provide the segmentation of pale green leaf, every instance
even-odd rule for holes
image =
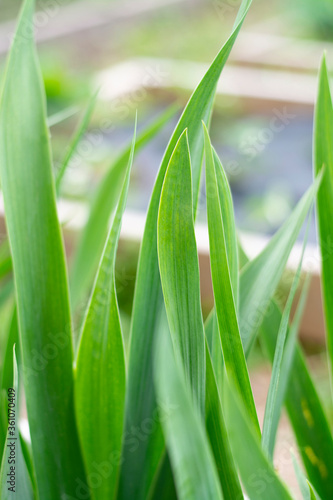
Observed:
[[[223,389],[223,409],[226,421],[229,438],[234,459],[238,467],[242,483],[251,500],[292,500],[291,495],[276,474],[272,465],[269,461],[261,447],[261,444],[256,429],[248,415],[242,402],[235,384],[229,379],[225,378],[225,383]]]
[[[289,417],[296,437],[299,450],[309,478],[322,498],[333,498],[333,483],[332,479],[333,463],[333,440],[331,431],[321,402],[312,380],[300,347],[296,346],[291,370],[287,385],[285,402]],[[272,301],[260,329],[260,337],[264,344],[271,362],[273,362],[278,330],[281,323],[282,314],[275,302]]]
[[[23,364],[23,375],[39,496],[49,500],[58,500],[64,495],[76,495],[76,479],[84,481],[85,476],[74,416],[71,323],[63,243],[56,208],[54,183],[50,153],[49,134],[46,124],[46,108],[44,91],[32,36],[33,30],[27,28],[33,24],[34,0],[25,0],[6,70],[0,108],[0,173],[5,207],[6,221],[12,254],[15,282]]]
[[[25,461],[22,449],[18,426],[19,412],[18,383],[18,374],[15,356],[15,349],[12,349],[12,357],[14,352],[13,373],[13,378],[11,384],[7,389],[8,425],[7,437],[2,459],[0,475],[0,495],[2,500],[11,500],[14,498],[28,500],[34,500],[34,494],[28,470]]]
[[[95,108],[96,102],[98,95],[98,91],[92,95],[90,100],[83,116],[73,136],[67,149],[64,157],[57,172],[56,177],[56,190],[58,194],[60,190],[62,181],[66,171],[76,151],[79,144],[89,125],[90,120],[92,115]]]
[[[293,280],[285,308],[283,312],[277,338],[272,369],[272,373],[267,397],[263,424],[262,437],[262,446],[269,458],[273,459],[274,449],[277,429],[283,401],[279,395],[279,391],[285,389],[280,386],[280,379],[282,371],[289,320],[292,306],[298,287],[301,274],[303,259],[307,241],[308,230],[304,241],[302,253],[296,273]]]
[[[102,180],[90,206],[89,216],[79,240],[77,248],[74,253],[73,264],[70,283],[72,304],[74,309],[78,305],[88,292],[94,278],[98,264],[98,260],[103,248],[104,243],[107,236],[110,217],[118,201],[120,191],[123,183],[127,165],[128,158],[131,149],[131,145],[127,145],[113,162]],[[171,117],[174,113],[175,109],[171,107],[138,135],[136,143],[136,151],[138,151],[146,145],[158,133]]]
[[[197,208],[203,152],[203,139],[201,121],[208,123],[210,119],[217,83],[242,24],[252,0],[242,0],[243,15],[231,35],[192,95],[174,131],[162,161],[149,206],[144,234],[141,246],[132,316],[130,353],[128,379],[128,388],[126,400],[126,431],[129,432],[132,427],[140,427],[146,418],[151,418],[157,408],[152,380],[153,345],[157,319],[163,301],[159,272],[157,250],[157,219],[161,192],[166,171],[172,154],[181,134],[187,127],[191,159],[193,191],[194,215]],[[124,459],[120,481],[120,499],[134,498],[138,500],[146,500],[146,496],[164,451],[164,444],[159,425],[154,432],[150,433],[146,440],[142,440],[134,453],[130,453],[129,449],[124,450]],[[131,482],[125,479],[131,476]]]
[[[321,177],[318,177],[313,184],[303,196],[287,220],[271,239],[263,251],[253,260],[246,265],[242,270],[240,278],[240,293],[239,316],[240,330],[246,356],[248,355],[270,303],[272,297],[281,278],[291,251],[306,217],[312,205],[321,181]]]
[[[96,474],[96,463],[103,464],[104,469],[98,485],[91,484],[92,496],[95,500],[104,500],[114,498],[116,490],[119,470],[119,458],[121,454],[126,382],[124,346],[116,294],[115,281],[115,264],[117,248],[121,227],[121,222],[126,204],[130,175],[134,155],[135,139],[134,135],[126,175],[115,215],[100,263],[91,299],[88,308],[79,345],[76,369],[75,392],[75,400],[79,433],[88,474],[88,478]]]

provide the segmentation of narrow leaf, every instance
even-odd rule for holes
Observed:
[[[15,498],[27,500],[33,500],[34,496],[29,474],[22,450],[18,426],[19,411],[18,402],[18,375],[17,366],[15,358],[15,349],[11,352],[14,353],[14,377],[11,386],[7,388],[8,400],[7,398],[8,411],[7,415],[8,419],[8,427],[6,443],[3,454],[0,475],[0,495],[2,500],[11,500]]]
[[[193,192],[194,215],[197,207],[203,152],[203,139],[201,127],[202,120],[207,124],[210,119],[217,83],[252,0],[243,0],[242,6],[245,10],[236,27],[194,92],[181,117],[172,136],[162,161],[149,206],[139,259],[132,317],[130,354],[126,403],[126,429],[128,433],[132,427],[138,428],[146,418],[152,418],[156,409],[155,391],[152,383],[153,345],[157,319],[163,300],[160,281],[157,250],[157,221],[161,192],[166,171],[172,154],[181,134],[187,127],[191,159]],[[147,439],[140,442],[138,448],[133,454],[128,449],[124,450],[124,459],[120,483],[120,499],[125,500],[132,498],[139,500],[145,500],[152,480],[164,451],[164,445],[159,426],[151,433]],[[125,479],[131,476],[131,482]]]
[[[85,477],[74,416],[71,324],[64,250],[56,208],[48,129],[46,125],[46,111],[44,90],[35,51],[31,27],[33,23],[34,0],[25,0],[6,70],[0,108],[0,172],[4,199],[7,228],[12,252],[23,363],[23,374],[39,497],[51,500],[59,500],[63,495],[76,496],[77,479],[84,481]],[[53,409],[42,413],[42,408]]]
[[[284,485],[277,476],[271,463],[270,463],[262,449],[256,429],[248,415],[242,402],[235,384],[226,378],[223,390],[224,395],[223,406],[229,437],[234,458],[239,470],[241,479],[246,491],[251,499],[260,500],[292,500],[292,498]],[[249,453],[245,453],[244,448],[246,442],[246,449],[251,451],[249,460]]]
[[[317,197],[317,213],[319,240],[322,258],[322,268],[321,279],[326,323],[327,343],[330,367],[332,389],[333,391],[333,292],[332,288],[333,278],[333,252],[332,248],[333,240],[332,218],[333,206],[333,109],[327,69],[325,57],[324,56],[320,71],[318,97],[315,111],[314,138],[314,168],[316,177],[323,169],[323,180],[320,186]]]
[[[308,477],[322,498],[333,498],[333,483],[332,479],[333,463],[333,438],[323,407],[308,370],[305,359],[298,345],[295,350],[293,363],[286,391],[286,405],[288,413],[297,441],[298,446]],[[271,362],[273,362],[278,330],[282,318],[282,314],[275,302],[271,301],[268,312],[264,319],[260,331],[260,336],[264,344]]]
[[[90,120],[92,115],[95,108],[96,102],[98,95],[98,91],[92,95],[82,119],[79,124],[78,127],[73,136],[65,154],[64,158],[61,163],[56,175],[56,190],[58,194],[60,190],[62,181],[66,171],[76,151],[79,144],[89,125]]]
[[[309,477],[323,498],[330,498],[333,494],[333,485],[330,472],[333,468],[333,439],[323,407],[313,382],[300,346],[297,342],[292,355],[292,362],[288,379],[285,401],[289,418],[295,434],[302,459]],[[282,317],[282,313],[274,300],[270,300],[268,307],[260,328],[260,339],[263,343],[269,359],[273,364],[277,336]],[[288,339],[296,335],[300,319],[301,312],[303,307],[301,301],[290,332],[288,331]],[[244,266],[248,261],[248,257],[240,246],[240,253]]]
[[[100,480],[98,484],[90,484],[94,500],[103,500],[115,497],[119,468],[119,458],[121,453],[126,381],[124,347],[115,288],[115,265],[117,246],[121,228],[121,221],[125,209],[131,169],[134,155],[135,139],[134,135],[126,176],[116,212],[99,267],[96,280],[84,324],[79,346],[76,369],[75,400],[79,432],[89,480],[96,473],[100,473]]]
[[[47,124],[49,128],[50,128],[61,123],[74,115],[78,112],[78,108],[76,106],[72,106],[68,108],[66,108],[48,117],[47,118]]]
[[[276,343],[271,379],[266,402],[262,434],[262,445],[263,449],[267,454],[269,458],[273,459],[274,448],[279,419],[281,412],[282,402],[279,396],[280,384],[280,379],[282,370],[285,346],[290,315],[292,306],[298,287],[301,274],[303,259],[307,241],[307,235],[305,236],[302,253],[300,260],[289,294],[285,308],[283,312]]]
[[[168,331],[165,327],[160,333],[160,337],[157,343],[154,376],[160,408],[167,407],[171,401],[174,408],[171,412],[164,413],[162,409],[161,419],[174,474],[177,492],[179,500],[217,500],[223,498],[219,483],[214,461],[202,421],[194,405],[190,387],[186,382],[181,362],[173,352],[172,346]]]
[[[233,457],[231,451],[229,440],[225,423],[218,389],[208,345],[206,343],[206,429],[213,453],[218,474],[224,498],[242,500],[243,495]]]
[[[178,141],[169,163],[162,190],[158,219],[158,255],[162,287],[170,331],[175,351],[181,355],[184,365],[185,373],[192,389],[195,400],[203,415],[204,412],[205,378],[205,357],[204,328],[201,308],[200,293],[199,264],[195,237],[193,215],[191,168],[186,129]]]
[[[239,312],[240,330],[246,356],[248,355],[259,329],[276,288],[281,278],[291,251],[306,217],[312,205],[321,181],[321,176],[319,176],[308,190],[303,196],[288,219],[273,237],[263,251],[253,260],[246,265],[242,270],[240,278],[240,299]]]
[[[101,182],[96,194],[93,199],[91,204],[89,216],[86,224],[80,237],[77,248],[74,255],[73,266],[71,274],[71,296],[73,308],[75,308],[85,296],[88,292],[94,278],[98,264],[98,259],[102,252],[104,243],[108,233],[109,220],[118,200],[120,191],[124,180],[129,154],[131,149],[130,144],[122,150],[117,158],[111,165]],[[161,130],[174,114],[174,107],[171,107],[138,135],[136,143],[136,152],[142,148]]]
[[[220,336],[217,321],[216,311],[214,307],[206,320],[205,325],[205,331],[207,343],[209,349],[213,367],[214,374],[216,379],[218,390],[221,398],[222,392],[222,384],[224,373],[224,363]]]
[[[224,223],[221,210],[221,197],[226,196],[224,190],[220,193],[218,187],[214,157],[207,129],[204,126],[206,162],[206,186],[209,186],[209,196],[207,196],[207,209],[212,279],[218,326],[220,335],[225,367],[228,376],[232,376],[236,382],[245,405],[260,435],[260,429],[244,354],[238,323],[231,279],[229,269],[226,241],[224,230]],[[227,216],[232,217],[231,213],[223,213]],[[218,165],[218,169],[223,168]]]

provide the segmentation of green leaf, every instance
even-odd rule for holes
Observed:
[[[33,24],[34,0],[25,0],[6,70],[0,108],[0,173],[5,207],[6,221],[12,254],[15,281],[23,363],[23,374],[39,497],[57,500],[64,495],[76,496],[76,480],[85,480],[74,415],[71,322],[69,307],[68,290],[63,244],[57,216],[48,130],[46,124],[46,112],[45,97],[31,30],[26,28]],[[53,410],[43,412],[41,408]]]
[[[286,405],[289,417],[296,437],[299,450],[309,478],[322,498],[333,498],[333,482],[332,478],[333,464],[333,441],[332,434],[327,421],[323,407],[312,380],[300,347],[296,346],[293,363],[286,391]],[[261,326],[260,336],[264,344],[271,362],[273,362],[278,330],[281,322],[282,314],[275,302],[272,301]]]
[[[12,270],[12,264],[10,252],[9,243],[7,239],[0,245],[0,280],[8,275]]]
[[[242,270],[240,278],[240,293],[239,316],[240,330],[246,356],[248,355],[258,332],[275,290],[281,278],[291,251],[306,217],[312,205],[321,181],[321,176],[319,176],[308,190],[303,196],[288,219],[271,239],[263,251],[253,260],[246,265]]]
[[[177,500],[177,495],[175,487],[174,480],[169,457],[166,452],[161,461],[161,465],[156,475],[156,482],[152,484],[151,490],[148,496],[148,500]]]
[[[280,390],[285,388],[280,386],[280,379],[282,371],[289,319],[293,302],[297,291],[301,274],[303,259],[307,241],[308,231],[304,240],[302,254],[300,260],[289,294],[285,308],[283,312],[276,343],[272,372],[266,403],[263,425],[262,436],[262,445],[263,449],[271,460],[273,459],[274,448],[277,430],[283,401],[279,395]]]
[[[310,275],[307,275],[302,290],[293,322],[290,327],[288,333],[288,326],[287,329],[287,336],[280,375],[276,406],[281,410],[275,412],[275,418],[273,419],[272,432],[276,434],[280,413],[285,401],[286,393],[290,378],[296,350],[297,346],[297,337],[301,321],[305,307],[310,283]]]
[[[222,387],[224,372],[224,363],[220,336],[217,323],[216,311],[214,307],[206,320],[205,325],[205,331],[207,343],[209,349],[213,367],[214,374],[216,379],[218,390],[221,398],[222,393],[221,391]]]
[[[152,418],[156,409],[155,391],[152,382],[153,346],[157,320],[163,300],[159,272],[157,250],[157,221],[161,192],[166,171],[172,154],[181,134],[187,128],[191,156],[194,214],[197,208],[203,152],[203,139],[201,127],[201,119],[207,124],[210,119],[215,93],[216,85],[241,27],[244,17],[243,17],[221,50],[191,97],[175,129],[163,158],[149,205],[140,254],[134,299],[131,330],[131,341],[126,402],[126,429],[128,433],[132,427],[140,427],[146,418]],[[134,498],[138,500],[145,500],[148,490],[164,451],[164,443],[160,428],[158,425],[147,439],[141,441],[134,454],[124,449],[124,461],[120,481],[120,499]],[[251,1],[246,0],[242,4],[249,8]]]
[[[209,349],[207,342],[206,347],[206,427],[208,436],[213,453],[218,474],[224,498],[242,500],[243,495],[230,447],[229,440],[222,410],[221,402]]]
[[[32,486],[22,450],[18,427],[19,410],[18,405],[18,375],[14,349],[12,353],[14,352],[14,377],[12,380],[11,387],[7,387],[8,400],[7,398],[8,416],[8,426],[6,445],[3,452],[0,476],[0,495],[2,500],[10,500],[17,498],[27,500],[34,500],[34,495]]]
[[[309,481],[308,481],[303,472],[293,452],[291,452],[293,463],[294,468],[299,486],[302,495],[304,500],[320,500],[319,496],[315,491],[313,487]]]
[[[218,188],[217,176],[221,177],[222,167],[214,155],[206,127],[204,126],[206,162],[206,185],[210,191],[207,197],[207,207],[210,253],[211,268],[215,305],[225,367],[228,376],[232,376],[236,382],[245,405],[260,435],[260,429],[247,368],[238,324],[231,277],[229,270],[227,246],[221,208],[221,199],[228,196],[227,181],[221,188],[220,192]],[[233,211],[226,211],[222,214],[230,219],[234,216]],[[229,227],[234,225],[234,221],[229,222]],[[230,254],[229,261],[234,256]]]
[[[104,500],[114,498],[116,490],[119,470],[119,458],[121,454],[126,382],[124,346],[116,294],[115,281],[115,263],[122,218],[125,209],[135,145],[135,133],[134,135],[126,175],[116,212],[99,267],[92,295],[85,320],[79,346],[76,368],[75,399],[78,427],[88,475],[88,480],[98,474],[100,479],[97,485],[91,481],[92,497],[96,500]]]
[[[167,330],[164,326],[160,331],[160,337],[156,345],[156,354],[154,376],[160,408],[168,407],[171,401],[174,408],[168,412],[161,410],[161,419],[173,470],[177,492],[179,500],[217,500],[223,498],[212,454],[201,418],[191,396],[191,390],[186,382],[181,360],[173,353],[172,344]]]
[[[308,488],[309,486],[310,496],[310,500],[321,500],[321,499],[309,481],[307,479]]]
[[[76,106],[73,106],[66,108],[52,115],[47,118],[47,124],[49,128],[50,128],[61,123],[74,115],[78,112],[78,108]]]
[[[98,92],[95,92],[92,96],[89,102],[82,119],[79,124],[77,129],[75,132],[59,168],[56,175],[56,190],[58,194],[61,188],[61,184],[65,173],[76,151],[79,144],[89,125],[90,120],[92,115],[95,108],[96,102],[98,96]]]
[[[207,174],[206,177],[206,194],[207,198],[216,196],[216,182],[217,182],[220,211],[222,220],[227,260],[235,305],[238,309],[239,287],[239,270],[238,247],[232,197],[228,180],[217,153],[211,145],[207,130],[203,123],[206,140],[207,151],[211,164],[211,168],[213,165],[211,155],[211,150],[214,159],[215,177],[210,175],[209,180],[212,184],[207,186]]]
[[[181,134],[187,127],[191,159],[193,191],[194,215],[197,208],[203,152],[203,139],[201,127],[201,119],[207,124],[210,119],[217,83],[252,0],[244,0],[241,6],[246,8],[244,14],[191,97],[174,131],[162,161],[149,206],[139,260],[133,308],[131,331],[131,339],[126,406],[126,431],[129,432],[132,427],[140,427],[146,418],[152,418],[156,409],[155,391],[152,382],[153,346],[157,320],[163,300],[160,281],[157,250],[157,219],[161,192],[166,171],[172,154]],[[145,500],[152,480],[163,454],[164,444],[160,428],[156,425],[156,430],[145,440],[141,441],[136,451],[132,454],[128,449],[124,450],[124,459],[120,481],[120,499],[136,498],[136,500]]]
[[[333,108],[325,57],[324,57],[321,65],[318,96],[315,112],[314,139],[314,168],[316,177],[323,169],[323,180],[318,191],[317,200],[317,212],[319,239],[321,251],[322,272],[321,277],[326,324],[327,343],[330,365],[330,372],[332,378],[333,368],[333,293],[332,289],[333,277],[333,252],[332,248],[333,240],[332,218],[333,208],[333,148],[332,144],[333,138]]]
[[[235,383],[229,379],[225,378],[225,383],[223,389],[224,398],[223,401],[223,408],[233,456],[238,467],[242,482],[250,498],[254,500],[292,500],[292,498],[284,485],[277,476],[272,465],[269,461],[261,447],[260,441],[256,429],[248,415],[242,402]]]
[[[16,346],[16,354],[19,364],[20,362],[19,334],[17,314],[16,306],[14,306],[11,320],[8,331],[4,353],[1,377],[1,382],[0,386],[1,390],[7,390],[11,384],[13,379],[13,372],[14,368],[13,363],[13,347]]]
[[[161,196],[158,219],[158,253],[161,281],[168,321],[174,348],[182,357],[185,373],[192,389],[195,400],[204,415],[205,381],[205,354],[204,327],[201,309],[200,290],[199,265],[194,228],[193,213],[191,167],[186,129],[179,139],[169,163],[164,182]]]
[[[131,148],[130,144],[121,151],[119,155],[110,167],[105,176],[102,180],[96,194],[93,198],[88,219],[86,224],[80,237],[79,243],[74,255],[73,266],[71,274],[71,296],[73,308],[75,309],[88,292],[94,278],[98,264],[98,259],[101,254],[108,232],[109,220],[118,200],[120,191],[124,180],[129,155]],[[138,135],[136,143],[136,151],[138,151],[146,145],[161,129],[171,117],[174,113],[174,107],[171,107],[156,120]]]

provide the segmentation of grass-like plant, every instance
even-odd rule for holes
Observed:
[[[333,356],[333,291],[332,220],[333,208],[333,110],[325,59],[322,64],[315,120],[314,143],[315,180],[284,224],[258,256],[250,262],[238,242],[231,193],[222,164],[213,147],[208,133],[216,85],[252,1],[243,0],[232,32],[188,102],[167,146],[150,200],[139,259],[131,323],[129,353],[125,350],[115,283],[115,260],[135,150],[147,143],[170,116],[164,116],[133,140],[109,169],[91,205],[90,214],[68,272],[56,203],[63,175],[88,121],[93,106],[89,106],[58,173],[54,173],[46,115],[45,96],[33,39],[34,0],[25,0],[11,50],[1,91],[0,112],[0,173],[9,243],[0,248],[1,305],[12,294],[14,303],[11,323],[2,333],[0,444],[2,459],[0,478],[1,499],[40,500],[149,500],[165,499],[196,500],[242,500],[246,495],[253,500],[292,499],[292,495],[272,465],[280,412],[285,404],[305,469],[294,462],[303,498],[333,499],[333,437],[328,421],[296,337],[308,286],[304,285],[295,318],[289,327],[290,311],[301,273],[301,260],[283,313],[273,298],[295,241],[316,200],[323,269],[322,280],[326,315],[328,351],[332,374]],[[210,255],[215,307],[204,324],[201,307],[199,266],[194,227],[204,161],[205,169]],[[262,431],[259,425],[246,362],[253,345],[259,336],[273,367]],[[32,446],[18,432],[19,379],[23,381]],[[84,295],[90,294],[78,340],[73,334],[73,316]],[[16,402],[16,419],[6,409]],[[11,447],[15,449],[14,469],[10,469]],[[114,211],[111,227],[108,220]]]

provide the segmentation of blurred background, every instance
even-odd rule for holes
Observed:
[[[76,230],[84,220],[84,212],[79,209],[90,200],[113,159],[132,137],[135,114],[138,110],[139,131],[176,103],[175,113],[160,133],[136,157],[129,197],[125,233],[127,242],[120,251],[119,292],[122,308],[130,314],[137,257],[137,250],[152,187],[169,137],[188,98],[231,31],[241,0],[71,0],[38,0],[35,28],[47,97],[48,115],[52,117],[64,111],[69,117],[51,128],[55,169],[60,161],[92,95],[99,89],[98,99],[88,129],[79,146],[75,158],[66,173],[62,195],[71,205],[66,205],[65,221],[70,224],[77,218]],[[212,126],[212,139],[228,175],[232,189],[238,228],[248,235],[247,244],[250,257],[258,252],[267,240],[285,220],[312,180],[312,142],[313,108],[316,96],[317,74],[323,51],[327,51],[328,66],[333,68],[333,0],[270,0],[255,0],[218,86]],[[21,0],[1,0],[0,45],[0,76],[4,74],[5,62]],[[320,308],[319,286],[313,290],[313,300],[318,303],[318,315],[311,314],[306,322],[310,339],[315,329],[323,341],[323,325]],[[203,276],[203,302],[207,312],[211,305],[210,287]],[[206,219],[204,187],[200,197],[198,220],[204,226]],[[207,255],[208,244],[204,235],[198,245],[203,256]],[[309,240],[315,246],[316,232],[313,220]],[[314,257],[311,271],[319,272],[320,263]],[[75,235],[68,245],[75,244]]]
[[[132,137],[136,110],[141,131],[172,105],[176,106],[173,116],[157,136],[136,156],[117,264],[117,286],[124,330],[128,332],[140,238],[151,191],[168,139],[188,98],[230,33],[241,0],[38,0],[35,28],[46,91],[48,115],[53,117],[65,111],[67,118],[51,128],[54,162],[57,167],[92,95],[99,89],[98,99],[88,128],[66,173],[62,192],[67,249],[70,254],[87,212],[85,208],[113,160]],[[313,109],[316,97],[317,75],[323,51],[327,52],[328,67],[333,69],[333,0],[254,0],[249,13],[218,86],[211,131],[213,143],[219,153],[231,185],[238,228],[245,233],[246,247],[250,256],[255,255],[286,218],[312,181],[312,143]],[[316,252],[316,231],[314,220],[310,229],[308,263],[314,275],[301,332],[323,399],[328,400],[329,389],[323,348],[324,334],[319,279],[320,262]],[[204,315],[212,305],[207,236],[204,230],[206,219],[204,187],[200,199],[198,217],[201,238],[198,242],[200,258]],[[5,62],[21,0],[0,0],[0,78],[4,75]],[[263,362],[259,345],[254,351],[251,361],[253,367],[259,367],[253,375],[256,399],[263,408],[269,380],[269,368]],[[277,298],[283,303],[289,288],[300,249],[281,284]],[[283,419],[282,440],[284,447],[292,442],[290,430]],[[290,462],[277,464],[289,483]],[[333,410],[327,409],[333,419]]]
[[[92,93],[100,88],[99,98],[89,129],[100,136],[98,143],[81,155],[81,161],[67,171],[64,196],[84,200],[94,190],[111,159],[129,139],[132,133],[135,111],[138,110],[139,127],[144,126],[172,103],[178,103],[181,109],[211,61],[229,34],[241,0],[139,0],[133,1],[39,0],[35,23],[50,115],[64,109],[82,109]],[[219,85],[212,125],[212,139],[220,155],[232,186],[238,227],[249,232],[271,234],[280,226],[312,180],[312,117],[316,91],[316,76],[323,50],[327,49],[328,63],[332,62],[333,16],[333,0],[285,0],[273,1],[255,0]],[[158,137],[138,156],[129,201],[129,208],[145,212],[159,164],[171,130],[176,122],[177,115]],[[0,51],[3,71],[3,61],[13,29],[12,21],[20,8],[20,0],[1,0]],[[55,162],[59,160],[80,116],[80,112],[52,130]],[[205,221],[204,195],[200,203],[199,220]],[[315,242],[315,229],[313,225],[309,241]]]

